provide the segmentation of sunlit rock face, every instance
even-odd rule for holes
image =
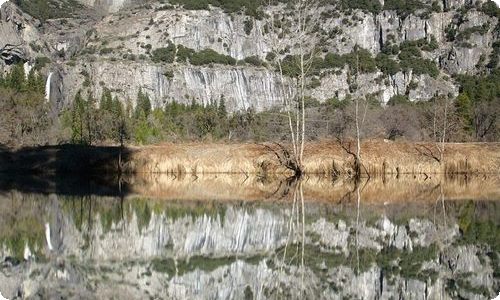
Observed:
[[[173,69],[169,67],[138,63],[100,61],[66,69],[62,81],[64,88],[64,94],[71,98],[84,78],[81,74],[84,69],[92,79],[90,87],[92,92],[96,95],[101,94],[104,87],[113,86],[116,94],[122,99],[127,99],[134,106],[139,90],[148,94],[154,106],[161,107],[166,103],[175,100],[180,103],[190,104],[194,100],[199,103],[206,105],[219,102],[224,99],[229,110],[234,111],[244,109],[253,108],[259,111],[282,105],[284,92],[290,92],[288,86],[283,90],[276,74],[263,68],[259,69],[250,69],[239,67],[224,67],[214,68],[208,67],[180,66]],[[166,75],[168,70],[173,70],[173,78]],[[103,87],[99,82],[108,82]]]
[[[116,12],[125,7],[128,5],[144,3],[146,1],[142,0],[76,0],[79,2],[83,4],[100,10],[104,10],[104,11],[109,13]]]

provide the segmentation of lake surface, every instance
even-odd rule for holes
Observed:
[[[238,175],[217,175],[177,177],[161,175],[122,178],[18,177],[0,178],[0,293],[10,299],[20,297],[33,299],[337,299],[493,299],[500,291],[500,200],[499,179],[494,177],[425,178],[421,177],[378,178],[356,184],[346,180],[334,181],[328,178],[306,178],[300,182],[285,179]]]

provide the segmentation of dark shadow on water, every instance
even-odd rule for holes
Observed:
[[[0,192],[17,191],[26,193],[51,194],[78,196],[96,195],[99,196],[125,196],[129,191],[128,184],[120,181],[119,176],[95,176],[89,175],[85,176],[73,175],[69,176],[51,175],[27,175],[15,174],[9,175],[0,173]]]
[[[67,144],[63,145],[32,147],[27,147],[15,150],[10,150],[5,147],[0,145],[0,173],[17,174],[76,174],[81,175],[96,174],[100,175],[105,174],[116,174],[120,172],[118,161],[121,153],[122,160],[126,161],[132,152],[132,150],[115,146],[93,146]]]
[[[68,145],[29,147],[13,150],[9,149],[3,145],[0,145],[0,192],[13,190],[46,194],[55,193],[69,195],[102,195],[119,196],[128,193],[127,185],[121,181],[119,161],[126,161],[133,150],[116,146],[90,146],[66,144]]]

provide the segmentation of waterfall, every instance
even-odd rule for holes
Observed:
[[[25,75],[25,79],[28,79],[28,76],[31,71],[33,66],[32,66],[30,62],[28,61],[27,63],[26,61],[23,65]]]
[[[53,247],[51,242],[50,225],[51,224],[47,223],[45,225],[45,235],[48,248],[51,252],[53,249]]]
[[[51,82],[51,78],[53,74],[54,73],[50,72],[47,79],[46,83],[45,92],[45,98],[47,101],[48,103],[50,100],[50,96]]]

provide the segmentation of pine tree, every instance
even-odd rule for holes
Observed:
[[[143,93],[141,88],[138,93],[137,100],[137,104],[135,114],[135,118],[138,119],[142,113],[146,118],[148,117],[152,109],[150,100],[147,94]]]
[[[227,117],[227,113],[224,96],[221,96],[218,107],[218,115],[220,119],[226,119]]]
[[[14,66],[11,71],[8,77],[8,87],[9,87],[18,91],[24,91],[25,89],[25,81],[26,83],[25,73],[24,69],[23,64],[19,63]]]
[[[100,109],[110,112],[112,111],[113,103],[112,95],[110,90],[106,88],[105,87],[101,98],[100,107]]]
[[[26,84],[26,89],[37,93],[44,94],[45,92],[45,82],[43,76],[40,75],[35,69],[31,69],[28,75],[27,81]]]
[[[472,103],[470,99],[467,95],[468,94],[461,93],[456,99],[455,103],[456,111],[457,114],[463,122],[464,124],[464,128],[467,132],[472,130]]]
[[[84,138],[84,132],[85,124],[84,126],[85,110],[85,103],[81,95],[81,91],[78,91],[75,97],[72,108],[71,112],[71,116],[72,122],[71,121],[72,139],[71,137],[73,143],[85,144],[86,140]]]

